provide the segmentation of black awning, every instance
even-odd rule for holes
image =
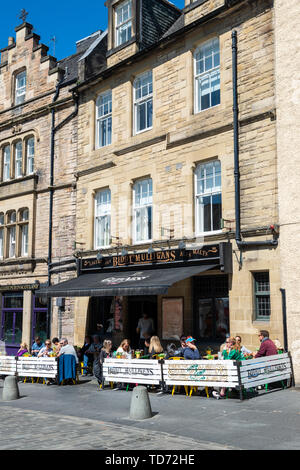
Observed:
[[[80,297],[103,296],[119,296],[142,295],[151,295],[166,294],[170,286],[179,281],[216,267],[219,265],[196,265],[190,266],[171,268],[153,269],[119,271],[115,272],[100,272],[82,275],[77,278],[52,286],[39,289],[35,294],[36,296],[59,297]]]

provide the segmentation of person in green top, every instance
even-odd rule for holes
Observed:
[[[241,351],[241,348],[239,344],[234,337],[228,337],[230,338],[226,338],[226,345],[222,352],[223,359],[226,360],[243,360],[245,359]],[[217,399],[226,397],[225,396],[226,390],[225,388],[221,388],[220,392],[216,391],[212,391],[212,396]]]

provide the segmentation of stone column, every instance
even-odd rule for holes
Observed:
[[[23,315],[22,338],[22,342],[26,342],[29,348],[31,346],[32,340],[32,325],[33,303],[33,292],[29,290],[27,291],[23,291]]]

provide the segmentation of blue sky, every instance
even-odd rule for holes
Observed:
[[[106,29],[107,25],[107,9],[104,5],[104,0],[90,0],[86,1],[71,0],[51,1],[21,0],[17,0],[9,2],[5,2],[1,5],[0,28],[0,49],[8,46],[8,37],[11,36],[15,37],[15,27],[23,22],[19,18],[21,10],[24,9],[29,13],[26,21],[34,26],[34,32],[38,34],[41,38],[40,42],[49,46],[49,54],[54,55],[53,43],[50,38],[55,37],[55,56],[59,60],[75,52],[75,42],[83,38],[100,29]],[[184,0],[173,0],[173,4],[182,9],[184,5]]]

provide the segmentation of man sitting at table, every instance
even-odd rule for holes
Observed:
[[[45,345],[40,338],[40,337],[37,336],[35,339],[35,341],[32,346],[31,351],[32,356],[38,357],[37,356],[41,349],[45,347]]]
[[[62,338],[60,341],[61,348],[57,356],[58,357],[59,357],[65,354],[66,355],[72,355],[76,358],[75,359],[77,365],[79,361],[74,347],[72,345],[68,344],[68,340],[66,338]]]
[[[197,360],[201,359],[200,353],[199,352],[195,344],[195,340],[196,341],[193,337],[189,336],[185,341],[186,347],[183,352],[184,356],[184,359],[189,360]]]
[[[265,330],[260,330],[259,333],[259,339],[261,343],[259,350],[256,354],[253,354],[253,357],[257,358],[260,357],[264,357],[274,355],[278,354],[277,353],[277,349],[274,343],[269,338],[269,332]]]

